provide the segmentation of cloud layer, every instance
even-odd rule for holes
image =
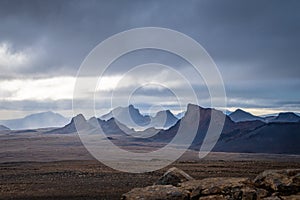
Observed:
[[[299,65],[300,61],[300,26],[299,1],[293,0],[286,2],[275,0],[271,3],[266,1],[241,1],[237,0],[219,1],[215,0],[193,1],[126,1],[98,1],[94,0],[84,1],[40,1],[2,0],[0,4],[0,97],[1,110],[27,110],[31,107],[33,113],[36,109],[31,104],[42,105],[39,110],[57,109],[70,111],[71,105],[72,86],[80,65],[89,52],[100,42],[112,35],[122,31],[137,27],[154,26],[169,28],[182,32],[192,37],[203,46],[215,61],[223,77],[228,99],[228,107],[233,108],[238,107],[268,111],[281,110],[289,110],[300,111],[300,69]],[[126,55],[112,64],[111,70],[107,72],[107,88],[102,90],[108,94],[113,85],[124,72],[137,65],[153,62],[165,64],[173,67],[181,73],[191,74],[191,66],[181,59],[165,52],[145,50]],[[209,106],[207,91],[202,79],[190,77],[192,83],[197,93],[200,103]],[[152,100],[158,94],[162,94],[161,89],[149,87],[139,91],[140,99]],[[169,76],[168,82],[175,81]],[[167,96],[163,102],[168,103]],[[120,93],[125,92],[123,87]],[[180,89],[179,85],[175,86]]]

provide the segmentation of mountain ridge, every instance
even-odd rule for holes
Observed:
[[[46,111],[48,112],[43,112],[31,114],[21,118],[6,120],[0,120],[0,124],[1,124],[13,130],[32,129],[42,128],[55,127],[59,127],[65,125],[69,120],[63,116],[57,113],[55,113],[51,111]]]
[[[264,121],[264,118],[257,116],[254,115],[241,109],[236,109],[236,110],[228,115],[232,120],[236,122],[247,121],[252,121],[257,120]]]

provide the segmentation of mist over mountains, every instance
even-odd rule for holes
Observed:
[[[69,119],[57,113],[56,113],[50,111],[46,112],[43,112],[29,115],[23,118],[14,119],[6,120],[0,120],[0,124],[14,130],[31,129],[41,128],[54,127],[60,127],[64,125],[69,122]]]

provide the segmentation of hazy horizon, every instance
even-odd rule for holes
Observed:
[[[31,110],[28,114],[25,114],[25,112],[21,111],[21,114],[17,114],[13,113],[14,115],[10,118],[0,118],[0,120],[8,120],[22,118],[35,114],[38,114],[50,112],[59,114],[66,118],[71,119],[71,118],[76,116],[77,115],[72,112],[74,111],[58,111],[47,110],[43,111],[36,111],[32,112]],[[281,110],[283,111],[275,110],[273,112],[269,110],[269,112],[262,114],[256,114],[252,112],[251,113],[251,109],[241,109],[256,116],[266,117],[264,116],[276,116],[280,113],[291,112],[293,111],[287,111]],[[158,112],[164,110],[143,110],[133,105],[133,106],[139,110],[142,115],[148,115],[153,117]],[[96,117],[99,118],[103,115],[107,114],[115,108],[111,108],[113,109],[108,109],[105,111],[95,116],[96,115],[92,115],[84,116],[88,119],[92,117]],[[186,111],[186,109],[182,110],[175,110],[167,109],[170,110],[173,115],[176,115]],[[220,109],[225,115],[226,113],[224,112],[233,112],[240,108],[236,108],[232,109],[228,109],[224,110],[225,109]],[[300,112],[292,112],[299,116],[300,116]]]

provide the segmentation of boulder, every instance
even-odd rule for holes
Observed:
[[[284,200],[299,200],[300,198],[300,193],[297,194],[288,196],[282,196],[281,198]]]
[[[193,178],[185,172],[175,167],[172,167],[160,178],[159,179],[155,184],[158,185],[170,185],[177,186],[181,183],[192,180],[194,180],[194,178]]]
[[[211,195],[209,196],[204,196],[199,198],[199,200],[226,200],[229,198],[224,197],[226,196],[220,195]]]
[[[251,180],[247,178],[223,177],[211,178],[207,178],[200,180],[195,180],[184,172],[176,168],[171,168],[157,181],[156,185],[143,188],[136,188],[123,195],[122,200],[137,200],[141,199],[146,200],[163,200],[172,199],[179,200],[183,199],[198,200],[209,200],[213,199],[220,200],[296,200],[300,199],[300,169],[274,170],[267,170],[258,175],[255,179]]]
[[[269,197],[263,198],[263,200],[280,200],[282,199],[277,196],[273,196]]]
[[[153,185],[155,186],[150,186],[143,188],[136,188],[127,193],[122,195],[122,200],[188,200],[189,198],[189,193],[186,191],[180,188],[170,185]]]
[[[191,199],[197,199],[201,196],[217,195],[222,194],[231,194],[231,197],[234,193],[242,191],[241,190],[241,188],[243,188],[248,180],[247,178],[236,178],[221,177],[217,178],[208,178],[200,180],[194,180],[185,182],[180,184],[179,186],[183,189],[188,191],[192,194],[190,194]]]
[[[272,193],[277,192],[281,195],[288,195],[295,194],[299,192],[300,192],[300,169],[288,169],[286,170],[268,170],[263,172],[256,177],[253,181],[254,185],[259,188],[263,188],[272,192]]]

